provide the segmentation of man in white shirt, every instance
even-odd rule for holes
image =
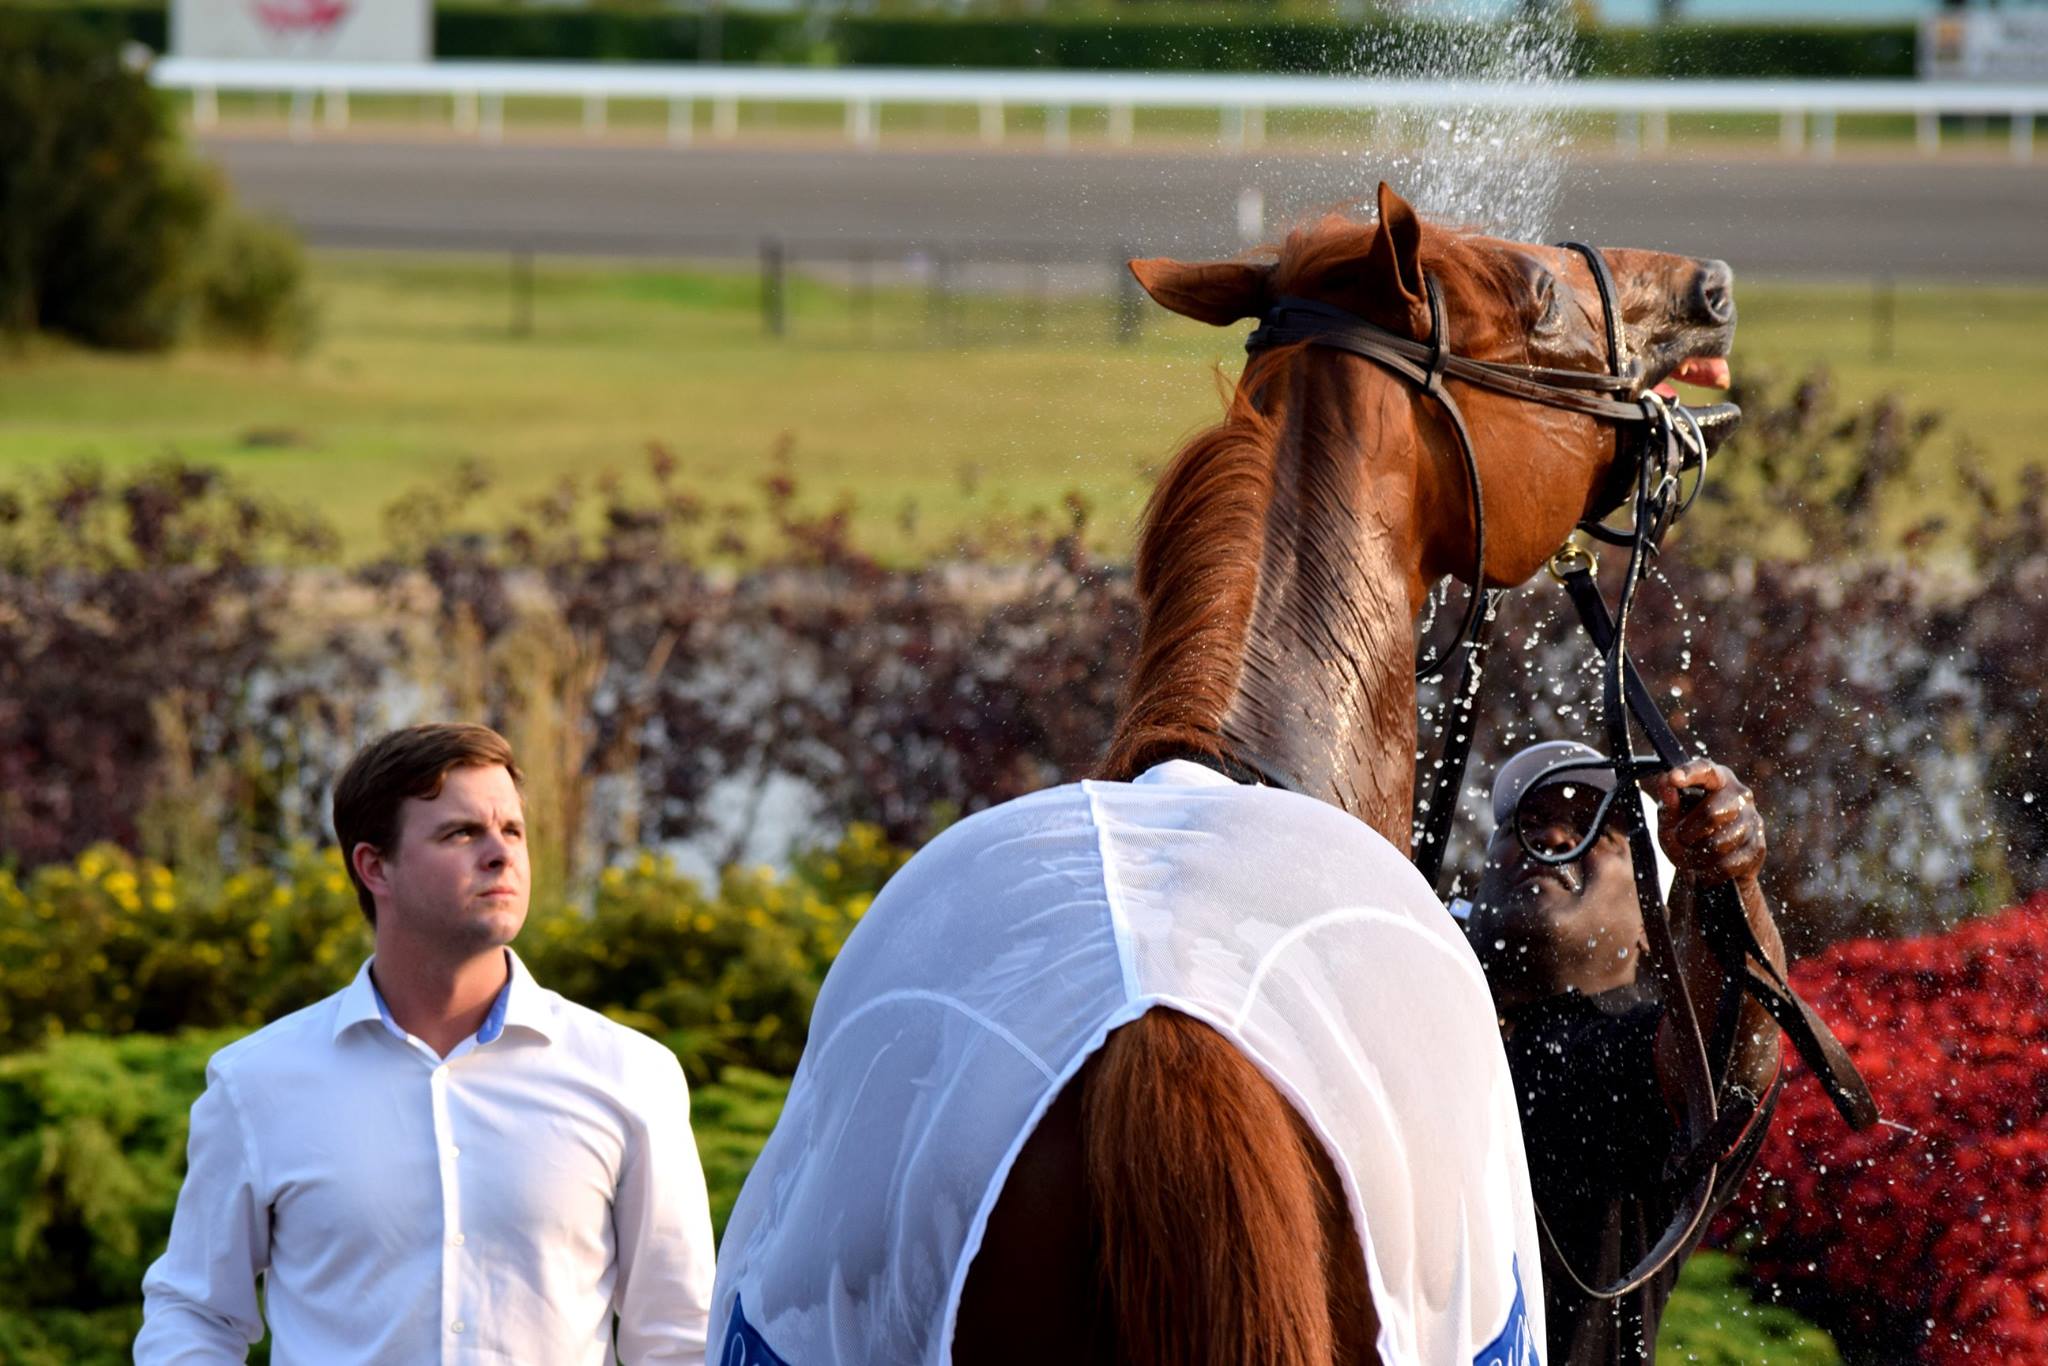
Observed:
[[[144,1276],[145,1322],[134,1351],[142,1366],[243,1361],[269,1320],[276,1366],[488,1361],[549,1366],[703,1362],[714,1259],[706,1187],[688,1121],[687,1089],[674,1055],[657,1043],[540,987],[509,948],[529,907],[529,861],[517,766],[504,738],[479,725],[414,726],[376,741],[351,760],[335,791],[335,829],[375,938],[375,954],[347,988],[218,1052],[191,1115],[188,1167],[166,1251]]]

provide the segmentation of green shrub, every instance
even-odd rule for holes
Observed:
[[[98,346],[141,350],[169,345],[180,334],[191,303],[194,263],[219,191],[184,158],[162,105],[142,74],[126,66],[115,44],[48,13],[0,11],[0,332],[49,331]]]
[[[168,7],[164,0],[0,0],[0,7],[27,10],[60,11],[74,24],[111,41],[139,43],[158,53],[168,49]]]
[[[786,1079],[742,1068],[728,1068],[715,1083],[692,1087],[691,1104],[692,1127],[706,1177],[715,1232],[721,1239],[740,1189],[780,1116],[791,1083]]]
[[[22,881],[0,870],[0,1047],[19,1048],[67,1033],[169,1033],[189,1028],[252,1027],[310,1003],[344,985],[370,949],[369,935],[336,851],[293,850],[282,870],[237,872],[217,885],[175,875],[162,865],[101,845],[68,864],[44,865]]]
[[[161,349],[179,340],[195,317],[210,333],[246,347],[300,347],[311,337],[302,258],[288,231],[232,213],[220,180],[189,157],[166,107],[141,70],[122,56],[120,10],[86,15],[107,21],[96,26],[67,11],[0,7],[0,333],[49,332],[108,349]]]
[[[164,1244],[183,1169],[187,1111],[203,1086],[205,1061],[241,1031],[167,1038],[142,1035],[116,1039],[82,1037],[59,1040],[42,1049],[0,1059],[0,1305],[19,1309],[58,1308],[86,1312],[128,1307],[136,1301],[141,1274]]]
[[[1664,1366],[1674,1363],[1699,1363],[1703,1366],[1839,1366],[1841,1358],[1828,1334],[1785,1307],[1756,1300],[1742,1284],[1743,1263],[1726,1253],[1707,1251],[1695,1254],[1685,1266],[1667,1309],[1658,1337],[1656,1360]]]
[[[337,849],[292,848],[277,869],[239,871],[216,884],[101,845],[68,864],[47,864],[22,878],[0,869],[0,1051],[28,1047],[70,1033],[170,1033],[191,1028],[253,1027],[320,999],[348,982],[372,945]],[[589,910],[561,904],[535,907],[517,946],[542,983],[670,1043],[696,1082],[734,1064],[787,1074],[800,1056],[812,1004],[826,968],[882,883],[906,858],[870,826],[855,826],[833,847],[800,855],[787,876],[760,869],[729,869],[712,895],[652,852],[602,875]]]
[[[0,1304],[0,1360],[15,1366],[124,1366],[132,1360],[130,1348],[142,1322],[139,1302],[93,1311],[46,1307],[24,1310]],[[250,1356],[252,1364],[267,1360],[267,1354]]]
[[[305,255],[297,235],[285,224],[236,212],[222,213],[211,234],[199,283],[201,327],[213,338],[254,351],[304,352],[313,340],[315,321],[307,290]]]

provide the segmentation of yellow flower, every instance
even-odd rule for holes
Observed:
[[[86,851],[78,860],[77,866],[79,875],[88,880],[97,880],[107,869],[108,865],[105,856],[96,848]]]
[[[273,887],[270,900],[274,906],[281,909],[290,905],[292,901],[292,893],[289,887],[280,883]]]
[[[160,913],[167,913],[173,910],[176,904],[174,896],[167,890],[156,890],[150,897],[150,905],[152,909]]]
[[[710,914],[701,912],[695,916],[691,922],[692,929],[698,934],[709,934],[715,927],[715,920]]]

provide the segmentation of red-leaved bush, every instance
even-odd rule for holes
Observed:
[[[1939,1364],[2048,1362],[2048,892],[2022,905],[1933,937],[1842,942],[1794,967],[1793,980],[1850,1049],[1891,1122],[1859,1134],[1849,1132],[1806,1069],[1794,1066],[1756,1173],[1720,1228],[1747,1248],[1757,1280],[1812,1313],[1868,1359]]]

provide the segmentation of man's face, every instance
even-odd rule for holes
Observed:
[[[1626,985],[1635,979],[1642,938],[1641,914],[1627,839],[1611,814],[1582,860],[1562,865],[1545,864],[1528,854],[1510,822],[1495,829],[1466,929],[1500,1007],[1504,1009],[1557,994],[1569,987],[1590,993]],[[1533,843],[1548,851],[1569,851],[1589,827],[1602,792],[1586,783],[1552,782],[1532,790],[1523,801],[1520,818]]]
[[[460,958],[509,944],[524,923],[530,896],[529,858],[521,797],[509,773],[503,766],[468,766],[451,769],[434,799],[407,799],[400,810],[400,834],[395,849],[380,860],[383,886],[371,886],[378,899],[378,931],[391,930]]]

